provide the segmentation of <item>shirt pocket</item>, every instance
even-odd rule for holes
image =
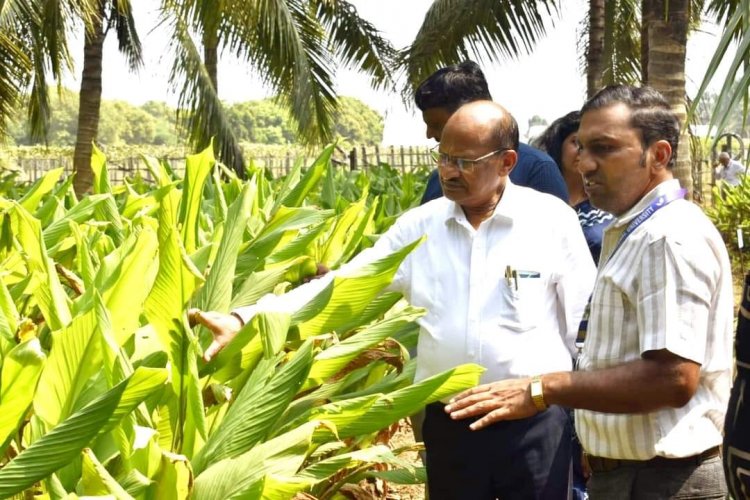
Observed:
[[[540,322],[540,316],[546,312],[546,298],[547,278],[538,271],[517,271],[515,277],[503,279],[499,286],[500,290],[501,304],[499,322],[501,327],[513,332],[522,333],[536,328]]]

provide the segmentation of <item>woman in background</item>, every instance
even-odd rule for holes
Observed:
[[[573,111],[556,120],[536,139],[531,143],[536,147],[547,152],[555,161],[560,169],[569,192],[569,203],[576,211],[594,261],[598,264],[604,228],[613,220],[613,216],[592,206],[584,189],[582,176],[577,169],[578,149],[576,138],[580,120],[580,112]]]

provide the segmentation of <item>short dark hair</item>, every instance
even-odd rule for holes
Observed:
[[[581,113],[578,111],[572,111],[552,122],[540,136],[532,141],[532,145],[548,153],[553,159],[561,170],[563,169],[562,160],[562,147],[564,142],[570,134],[574,133],[579,129]]]
[[[418,108],[422,111],[432,108],[444,108],[450,112],[454,112],[462,105],[471,102],[481,100],[492,100],[484,74],[478,65],[474,61],[468,60],[458,64],[441,68],[419,84],[415,92],[415,101]]]
[[[638,87],[627,85],[611,85],[601,90],[583,105],[581,115],[589,111],[603,108],[620,103],[626,104],[631,112],[630,125],[640,131],[642,144],[646,147],[659,140],[666,140],[672,148],[672,154],[666,168],[673,168],[675,164],[680,132],[679,120],[664,97],[656,90],[648,86]]]

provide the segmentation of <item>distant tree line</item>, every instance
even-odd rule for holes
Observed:
[[[102,100],[100,121],[97,142],[105,146],[138,145],[179,146],[184,142],[186,134],[178,128],[175,109],[163,102],[150,101],[138,106],[119,100]],[[227,116],[236,137],[243,142],[274,145],[295,144],[297,135],[295,125],[286,110],[272,99],[243,102],[226,106]],[[336,139],[345,146],[354,144],[373,145],[382,141],[384,123],[381,115],[358,99],[340,96],[334,122]],[[61,93],[52,92],[51,103],[51,115],[47,145],[54,147],[74,146],[76,138],[79,105],[77,93],[64,88]],[[36,145],[44,142],[31,139],[27,120],[16,120],[10,127],[10,140],[17,145]],[[24,116],[20,111],[17,116]]]

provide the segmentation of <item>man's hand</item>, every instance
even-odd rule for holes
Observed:
[[[203,358],[206,362],[210,361],[221,349],[233,339],[236,334],[243,326],[242,322],[237,316],[210,311],[204,311],[195,308],[188,310],[188,319],[191,326],[198,324],[207,328],[212,334],[213,340],[209,347],[204,351]]]
[[[512,420],[525,418],[535,415],[538,411],[531,397],[530,388],[531,378],[505,380],[478,386],[462,393],[451,399],[445,410],[455,420],[484,415],[483,417],[470,425],[471,430],[479,430],[501,420]]]

